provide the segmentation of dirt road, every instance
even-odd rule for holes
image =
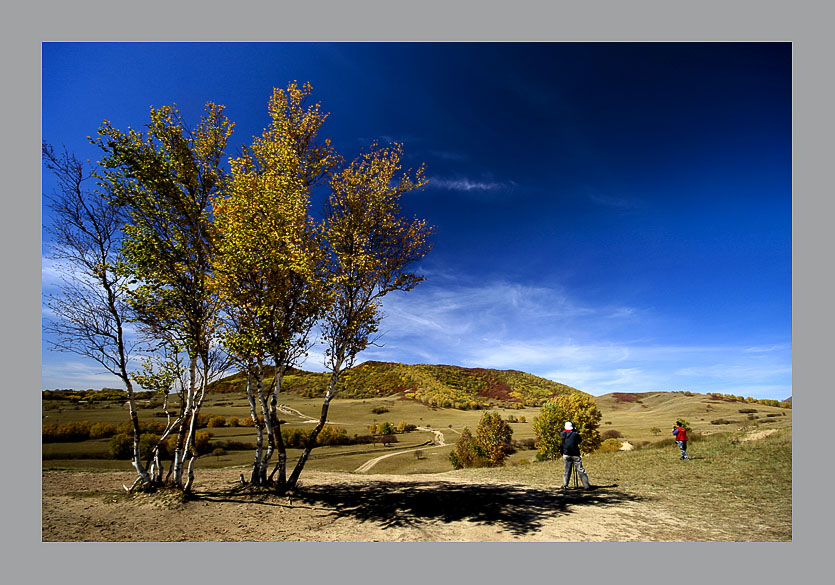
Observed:
[[[355,473],[366,473],[375,465],[380,461],[393,456],[417,451],[422,449],[429,444],[413,448],[394,452],[371,459],[354,470]],[[431,444],[435,446],[446,446],[444,434],[440,431],[425,427],[417,427],[417,430],[432,432],[434,435],[434,439]]]

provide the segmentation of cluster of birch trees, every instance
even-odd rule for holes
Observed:
[[[256,446],[250,481],[283,492],[294,487],[324,425],[340,373],[353,365],[357,354],[375,341],[382,315],[380,301],[388,292],[410,290],[423,280],[412,267],[429,252],[432,229],[424,220],[402,216],[401,196],[426,184],[423,168],[404,172],[402,145],[376,146],[347,163],[319,133],[327,117],[318,103],[311,103],[312,86],[292,83],[285,89],[275,89],[269,101],[269,126],[235,157],[227,158],[226,149],[234,126],[225,116],[223,106],[208,102],[198,126],[189,129],[176,107],[152,108],[144,131],[116,129],[106,120],[91,141],[104,152],[98,167],[90,172],[72,155],[43,144],[44,165],[57,177],[57,190],[48,198],[53,220],[47,228],[52,237],[52,255],[66,267],[61,293],[47,297],[50,316],[44,323],[56,348],[93,358],[124,382],[134,434],[132,462],[138,476],[132,487],[171,484],[189,493],[194,481],[196,425],[209,382],[233,367],[247,372],[247,395],[256,433]],[[285,371],[305,356],[316,332],[321,340],[330,377],[319,420],[290,474],[277,411]],[[171,463],[159,460],[159,444],[149,459],[140,458],[140,427],[134,392],[135,385],[164,393],[167,424],[159,443],[177,437]],[[311,193],[326,190],[327,202],[319,220],[311,214]],[[276,369],[272,379],[264,374],[268,364]]]

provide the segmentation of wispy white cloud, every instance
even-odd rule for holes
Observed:
[[[592,304],[557,286],[529,286],[507,281],[474,284],[456,277],[454,271],[434,271],[431,284],[426,283],[407,293],[393,293],[384,298],[381,346],[371,346],[358,356],[358,361],[375,360],[414,363],[441,363],[465,366],[522,370],[581,389],[592,394],[680,390],[728,393],[765,398],[783,399],[791,394],[791,344],[697,344],[657,336],[654,323],[660,318],[645,308],[624,305]],[[113,383],[78,366],[43,367],[44,387],[99,387]],[[324,347],[316,344],[301,367],[311,371],[324,371]]]
[[[495,181],[485,181],[473,180],[465,178],[453,179],[431,178],[427,181],[429,186],[441,189],[464,192],[485,192],[504,191],[512,189],[517,185],[512,181],[503,182]]]
[[[773,344],[771,345],[753,346],[745,348],[744,351],[747,353],[754,353],[761,354],[777,352],[789,350],[791,349],[791,344]]]
[[[734,388],[748,387],[751,395],[769,398],[768,392],[782,392],[791,386],[791,344],[773,344],[767,361],[748,344],[695,344],[671,340],[661,343],[654,336],[653,323],[659,318],[641,307],[594,305],[579,300],[560,288],[528,286],[510,282],[497,282],[481,285],[456,284],[448,273],[443,279],[443,286],[422,285],[410,293],[389,295],[383,304],[386,316],[382,324],[384,348],[372,348],[361,354],[359,358],[414,363],[444,363],[464,366],[522,370],[579,388],[590,393],[661,391],[687,389],[697,392],[713,391],[740,394]]]
[[[57,363],[42,364],[42,389],[62,389],[71,388],[76,390],[85,389],[100,389],[104,387],[122,388],[123,384],[119,378],[105,371],[103,367],[93,362],[70,360]]]

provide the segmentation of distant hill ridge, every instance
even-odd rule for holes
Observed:
[[[576,393],[589,396],[578,389],[521,371],[480,368],[467,368],[449,365],[411,365],[391,362],[367,361],[343,372],[339,380],[337,396],[344,398],[367,398],[398,395],[403,399],[415,400],[431,406],[462,409],[476,409],[500,406],[507,408],[522,408],[526,406],[540,406],[555,395]],[[285,376],[284,391],[307,397],[324,396],[330,374],[291,369]],[[246,387],[246,375],[237,373],[210,384],[209,392],[244,392]],[[274,374],[274,368],[268,368],[267,373],[270,382]]]

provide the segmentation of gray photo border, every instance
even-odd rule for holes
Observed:
[[[52,0],[15,6],[3,26],[4,103],[11,130],[2,141],[4,168],[12,171],[12,184],[6,186],[2,235],[8,276],[3,296],[6,327],[3,359],[10,381],[5,390],[12,407],[7,413],[7,445],[21,445],[6,462],[3,537],[6,575],[42,583],[49,577],[76,582],[134,582],[181,577],[167,560],[155,565],[152,558],[164,544],[78,544],[41,542],[40,495],[31,482],[40,473],[39,436],[31,418],[41,405],[30,378],[40,367],[40,195],[40,135],[40,69],[42,41],[581,41],[784,41],[793,43],[794,113],[793,274],[793,386],[799,390],[795,420],[800,431],[794,445],[794,468],[805,472],[794,485],[794,541],[790,543],[736,544],[730,543],[598,544],[372,543],[191,544],[167,545],[166,558],[185,553],[194,557],[195,577],[219,583],[245,581],[250,561],[266,557],[275,574],[264,578],[309,582],[389,580],[415,582],[551,580],[581,579],[652,582],[662,580],[729,582],[738,578],[771,583],[794,577],[799,567],[810,568],[824,558],[823,499],[816,486],[828,484],[826,473],[812,466],[827,429],[823,417],[831,402],[824,375],[827,333],[833,320],[827,293],[831,290],[831,234],[825,223],[833,210],[825,174],[831,164],[832,92],[830,12],[823,3],[742,0],[664,1],[591,1],[587,3],[468,1],[381,2],[368,0],[315,2],[286,6],[265,1],[224,3],[216,0],[175,2],[152,0],[140,3]]]

